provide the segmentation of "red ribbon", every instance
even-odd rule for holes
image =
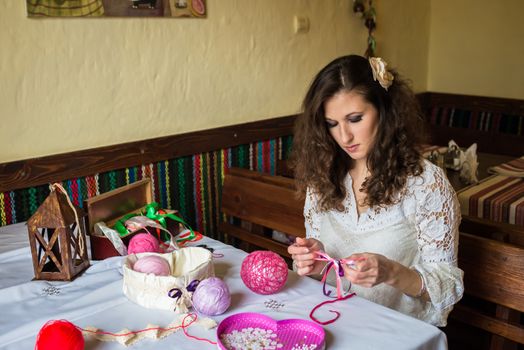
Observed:
[[[335,303],[335,302],[348,299],[356,295],[355,293],[351,293],[341,298],[338,298],[334,300],[328,300],[321,303],[315,306],[311,311],[309,315],[312,320],[322,325],[326,325],[334,322],[340,317],[340,313],[338,311],[332,310],[328,310],[331,312],[336,314],[335,318],[332,319],[327,321],[320,321],[313,315],[316,310],[322,306],[329,303]]]

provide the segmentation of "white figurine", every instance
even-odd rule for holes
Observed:
[[[478,177],[478,166],[479,164],[477,158],[477,145],[478,144],[474,143],[464,152],[461,151],[461,157],[460,164],[461,162],[460,176],[459,176],[461,180],[468,184],[475,184],[479,182]]]

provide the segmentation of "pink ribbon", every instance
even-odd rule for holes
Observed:
[[[348,293],[351,288],[351,282],[346,292],[343,292],[342,287],[342,278],[344,275],[344,270],[341,264],[346,264],[354,268],[356,261],[366,260],[362,257],[357,259],[335,259],[331,257],[326,253],[322,251],[315,251],[316,256],[315,260],[328,262],[327,263],[322,272],[323,276],[322,275],[323,291],[324,295],[331,297],[331,291],[326,291],[326,282],[329,272],[333,269],[336,275],[336,287],[337,295],[335,300],[330,300],[322,302],[314,307],[311,311],[309,316],[314,321],[320,324],[325,325],[335,322],[340,316],[340,312],[333,310],[328,310],[336,315],[333,319],[326,321],[319,321],[314,315],[314,313],[317,309],[326,304],[348,299],[354,296],[356,293]]]
[[[348,290],[343,293],[342,288],[342,279],[341,279],[344,275],[344,271],[341,264],[345,264],[354,267],[356,261],[366,260],[365,258],[351,259],[335,259],[331,257],[326,253],[322,251],[314,251],[316,256],[315,260],[328,262],[322,271],[323,275],[321,282],[323,282],[323,294],[330,297],[331,291],[326,291],[326,282],[329,272],[333,269],[335,272],[336,279],[336,283],[337,299],[343,298],[344,294],[348,293],[351,287],[351,282],[349,285]]]

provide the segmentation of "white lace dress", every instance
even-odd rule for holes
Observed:
[[[307,191],[304,210],[306,235],[319,240],[324,244],[326,252],[333,258],[343,258],[355,253],[377,253],[420,272],[430,297],[431,302],[425,302],[420,299],[408,296],[384,283],[369,289],[353,285],[352,290],[362,297],[412,316],[437,326],[445,326],[448,315],[455,303],[459,301],[463,293],[463,272],[457,266],[458,236],[458,228],[460,221],[460,208],[455,194],[442,169],[425,160],[423,175],[408,178],[406,189],[397,204],[376,210],[370,208],[359,217],[352,188],[352,178],[348,175],[345,181],[347,195],[343,202],[345,210],[341,212],[334,210],[320,212],[317,207],[317,197],[311,190]],[[332,284],[336,284],[332,271],[327,281]]]

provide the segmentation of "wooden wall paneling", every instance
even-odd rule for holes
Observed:
[[[477,143],[477,152],[486,153],[507,155],[516,157],[524,155],[524,138],[521,136],[498,133],[485,132],[473,129],[459,128],[437,125],[428,125],[429,133],[431,136],[431,144],[446,146],[450,140],[454,140],[460,147],[468,147],[474,143]]]
[[[502,113],[514,115],[524,115],[524,100],[481,96],[431,92],[421,93],[419,98],[422,99],[425,107],[438,106],[448,106],[473,111],[485,111]]]
[[[4,163],[0,164],[0,193],[98,173],[206,152],[229,147],[292,134],[294,120],[297,116],[293,115],[253,122],[138,141],[60,154]],[[431,125],[429,131],[435,144],[445,144],[452,138],[462,146],[477,142],[481,152],[520,155],[524,150],[524,144],[520,136],[500,134],[467,129]],[[524,100],[429,92],[416,94],[426,114],[433,105],[475,111],[499,112],[514,115],[524,115]]]
[[[524,100],[456,94],[425,92],[417,95],[422,108],[427,117],[428,123],[427,127],[431,139],[430,142],[437,145],[447,145],[449,140],[453,140],[462,147],[467,147],[474,143],[477,143],[479,152],[508,155],[517,157],[524,155],[524,140],[521,130],[519,135],[491,130],[480,130],[471,128],[459,127],[453,127],[446,125],[435,125],[430,122],[430,115],[434,107],[441,109],[452,109],[456,111],[471,113],[481,113],[500,114],[510,116],[524,116]],[[495,124],[490,127],[497,127],[496,122]],[[524,128],[523,125],[517,127]]]
[[[94,174],[128,167],[151,163],[174,158],[207,152],[215,150],[288,135],[292,134],[293,123],[296,116],[287,116],[271,119],[212,129],[156,138],[145,140],[72,152],[5,163],[0,164],[0,193]]]

